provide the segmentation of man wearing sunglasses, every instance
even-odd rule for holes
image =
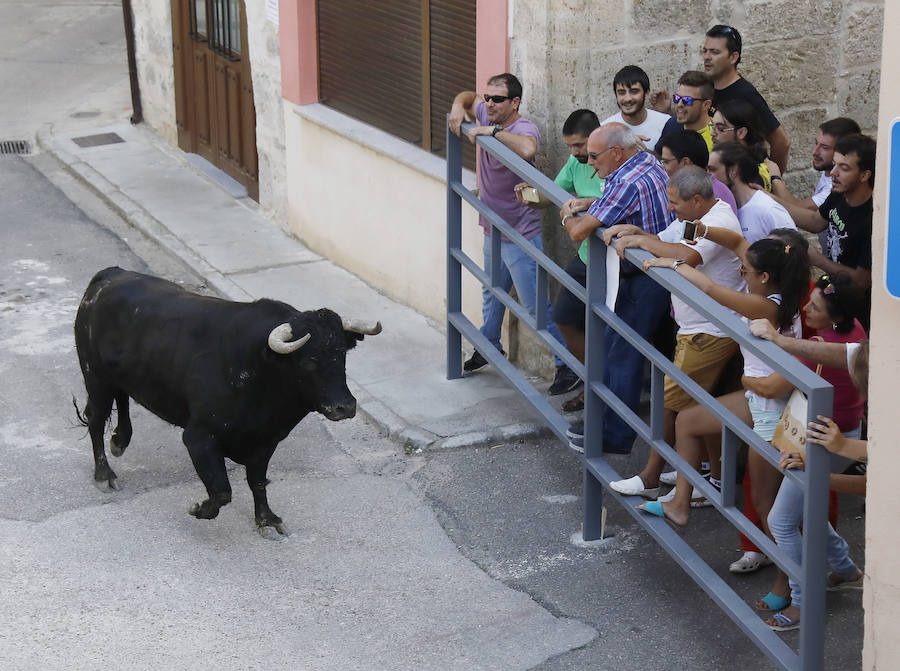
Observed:
[[[713,81],[715,89],[712,102],[714,107],[727,100],[742,99],[750,103],[754,108],[763,126],[763,133],[769,145],[771,158],[779,167],[782,172],[786,169],[790,140],[783,127],[764,99],[755,87],[738,73],[737,67],[741,60],[742,40],[740,33],[733,27],[719,24],[714,26],[707,31],[702,51],[704,69]]]
[[[509,72],[490,77],[483,98],[473,91],[463,91],[455,97],[449,116],[449,130],[460,136],[462,121],[477,121],[478,125],[468,131],[467,135],[472,144],[480,134],[494,137],[531,164],[538,149],[540,133],[536,125],[518,114],[522,91],[521,82]],[[479,198],[510,226],[537,248],[542,249],[541,213],[519,201],[514,190],[521,179],[487,151],[478,151]],[[505,236],[501,236],[501,288],[506,292],[514,285],[520,302],[534,315],[537,297],[535,261]],[[483,324],[480,331],[502,353],[500,340],[505,307],[487,288],[483,288]],[[564,393],[576,386],[579,378],[555,355],[556,377],[551,387],[552,393]],[[485,271],[490,273],[491,259],[491,222],[481,214],[478,220],[485,233],[483,251]],[[487,360],[476,350],[464,364],[464,370],[470,373],[487,365]],[[564,346],[565,341],[552,319],[552,307],[547,300],[547,331]]]
[[[708,151],[712,151],[711,121],[709,111],[712,103],[713,89],[712,81],[705,73],[698,71],[687,71],[679,78],[676,92],[672,97],[677,123],[677,130],[689,130],[697,132],[703,138],[706,143]],[[658,155],[661,151],[661,144],[657,143],[654,148]]]

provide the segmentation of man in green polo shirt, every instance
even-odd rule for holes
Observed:
[[[570,114],[564,123],[562,130],[563,137],[571,156],[555,178],[555,183],[578,198],[585,198],[588,205],[601,196],[605,185],[605,179],[594,177],[595,169],[588,164],[587,138],[600,124],[597,114],[589,110],[581,109]],[[585,304],[562,287],[553,310],[554,320],[559,328],[571,353],[584,362],[585,334]],[[566,267],[566,271],[581,284],[585,284],[588,242],[584,240],[579,248],[578,253]],[[578,387],[581,381],[570,370],[566,380],[556,380],[551,393],[565,393]],[[537,202],[530,202],[526,196],[527,183],[522,183],[514,187],[519,200],[535,207],[544,207],[553,204],[541,196]],[[581,409],[583,402],[579,396],[563,404],[564,409],[570,411]]]

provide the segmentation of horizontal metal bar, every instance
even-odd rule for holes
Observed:
[[[535,318],[529,313],[527,309],[505,292],[492,286],[488,275],[469,257],[460,249],[450,250],[450,255],[457,260],[496,298],[500,301],[524,324],[534,332],[551,352],[559,356],[570,369],[584,381],[586,375],[584,364],[573,355],[545,329],[537,329]]]
[[[460,182],[453,182],[449,187],[481,214],[490,220],[491,224],[510,240],[514,242],[529,256],[559,282],[582,300],[582,302],[586,302],[586,289],[569,275],[566,271],[533,245],[517,231],[509,225]]]
[[[514,386],[540,415],[557,437],[568,442],[565,434],[569,424],[519,370],[488,341],[463,313],[449,313],[448,321],[467,338],[494,368]]]
[[[609,487],[611,482],[622,478],[603,458],[584,459],[586,471],[603,484],[605,491],[619,502],[629,513],[732,620],[770,660],[782,669],[791,670],[799,668],[798,656],[775,632],[771,630],[749,605],[709,566],[665,520],[643,513],[636,506],[644,500],[640,496],[622,496]]]
[[[745,516],[741,510],[724,505],[721,493],[709,481],[704,478],[665,441],[653,439],[650,425],[645,422],[606,386],[598,383],[592,383],[589,387],[591,391],[599,396],[646,442],[679,473],[689,481],[691,485],[710,501],[728,521],[746,535],[793,578],[799,581],[800,567],[791,559],[783,554],[782,550]]]

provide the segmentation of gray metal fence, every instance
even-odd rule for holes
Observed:
[[[828,453],[820,446],[808,444],[805,471],[788,471],[784,477],[793,478],[804,491],[803,566],[795,564],[735,506],[737,450],[743,441],[777,468],[779,456],[775,450],[606,307],[606,246],[597,233],[590,238],[586,289],[489,209],[461,181],[461,138],[447,131],[447,378],[462,377],[462,336],[469,340],[542,416],[552,430],[564,441],[568,422],[500,352],[496,350],[462,312],[462,269],[466,269],[585,381],[584,540],[599,539],[604,496],[612,496],[665,549],[767,657],[782,669],[812,671],[824,668],[826,536],[830,466]],[[703,494],[734,527],[744,533],[784,571],[801,584],[804,596],[799,648],[794,652],[729,585],[709,566],[665,520],[641,513],[636,507],[643,499],[621,495],[609,489],[609,483],[622,478],[602,456],[602,417],[608,405]],[[754,352],[808,396],[808,418],[832,414],[833,387],[774,344],[752,337],[743,321],[669,268],[650,268],[649,276],[724,329],[736,342]],[[722,491],[718,491],[663,441],[663,380],[667,374],[722,422]],[[649,425],[603,384],[605,329],[615,329],[651,363],[650,421]],[[546,331],[547,275],[551,275],[587,305],[585,365],[579,362]],[[534,259],[537,265],[537,308],[535,317],[498,286],[501,232]],[[461,250],[461,243],[462,200],[466,202],[491,221],[492,266],[487,273]],[[495,138],[480,136],[476,142],[560,207],[571,196]],[[639,268],[648,251],[628,249],[625,257]]]

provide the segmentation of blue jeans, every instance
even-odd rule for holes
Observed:
[[[803,522],[803,507],[804,499],[802,490],[790,478],[784,478],[768,517],[769,528],[780,549],[784,550],[799,565],[802,561],[802,537],[800,529]],[[857,568],[849,555],[849,547],[846,541],[836,533],[831,524],[827,523],[826,559],[830,569],[840,577],[849,577],[856,573]],[[790,583],[792,605],[800,609],[802,602],[801,585],[791,578]],[[832,460],[837,466],[833,471],[841,472],[848,462],[844,461]],[[861,431],[857,430],[845,433],[845,437],[858,438]]]
[[[645,339],[652,342],[654,334],[670,309],[670,296],[668,291],[641,271],[634,274],[620,276],[619,288],[614,311],[626,323]],[[608,328],[606,335],[606,351],[604,383],[630,408],[636,412],[639,405],[644,376],[644,357],[612,328]],[[636,433],[632,428],[611,409],[607,407],[603,422],[603,452],[630,453]]]
[[[535,261],[514,243],[501,241],[500,288],[508,292],[514,284],[520,302],[534,317],[536,297],[536,277],[537,267]],[[501,349],[500,340],[502,324],[506,308],[503,303],[494,297],[487,288],[483,288],[483,324],[480,331],[497,349]],[[552,306],[547,302],[547,332],[565,347],[565,342],[552,317]],[[485,235],[483,249],[485,271],[490,275],[491,251],[491,237]],[[540,234],[528,241],[542,251],[542,239]],[[563,365],[563,361],[554,355],[554,360],[557,367]]]

